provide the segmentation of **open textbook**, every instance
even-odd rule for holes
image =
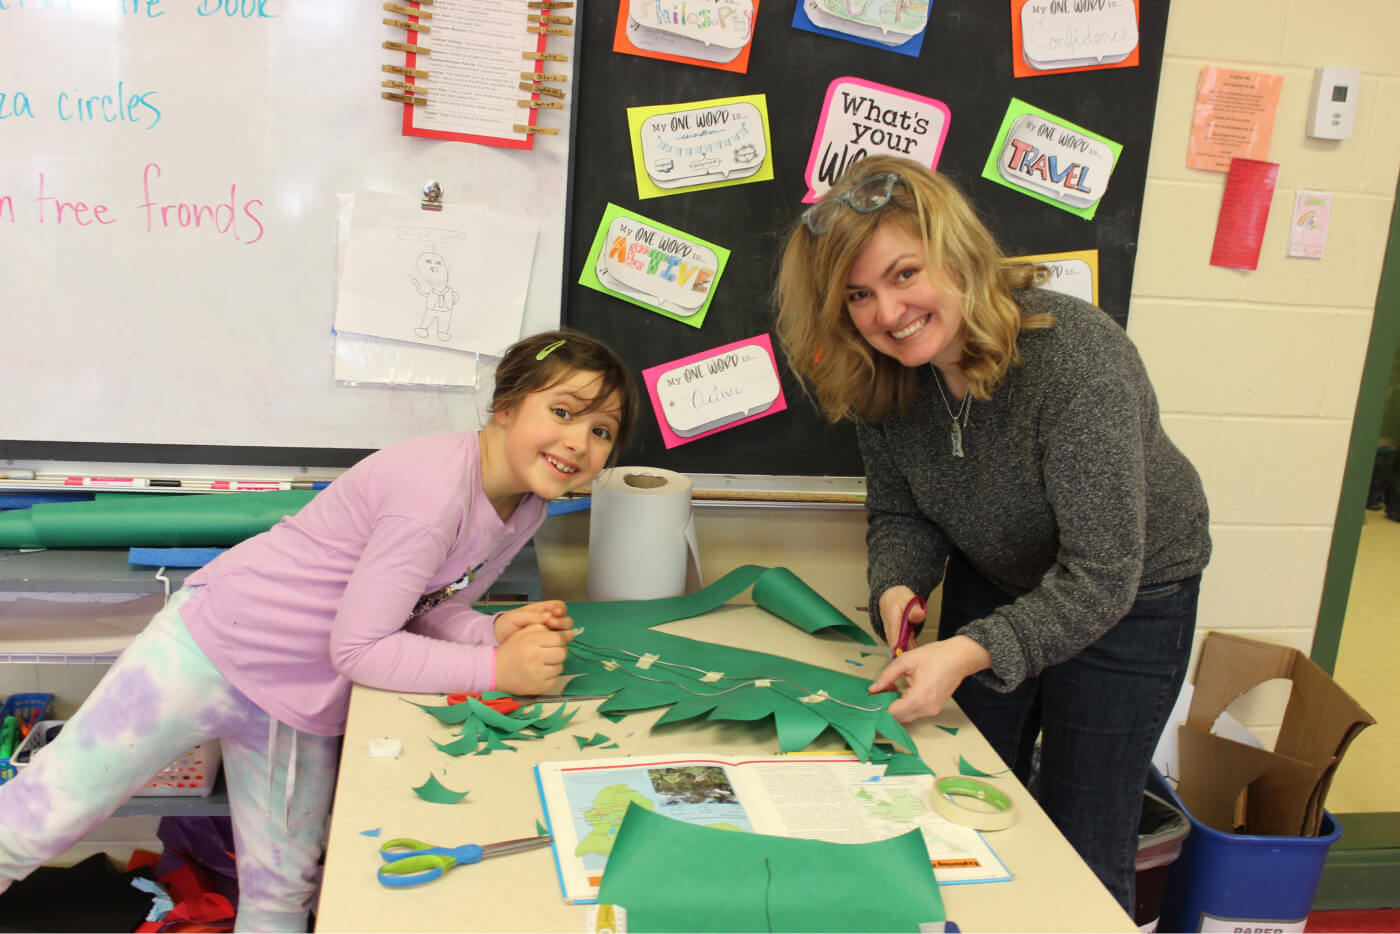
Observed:
[[[862,762],[850,755],[794,755],[769,757],[651,756],[540,763],[535,767],[539,791],[551,834],[564,898],[575,903],[595,900],[611,847],[630,803],[688,823],[737,831],[847,843],[865,843],[897,836],[917,827],[922,831],[937,881],[944,884],[1009,880],[1012,876],[978,831],[950,822],[933,811],[928,800],[934,783],[931,774],[883,777],[884,765]]]

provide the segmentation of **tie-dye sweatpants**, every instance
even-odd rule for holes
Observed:
[[[55,740],[0,790],[0,891],[75,844],[163,768],[202,741],[219,738],[232,815],[240,891],[237,931],[304,931],[317,887],[319,862],[334,785],[338,739],[299,732],[271,718],[221,676],[192,638],[177,610],[191,592],[182,589],[127,648]]]

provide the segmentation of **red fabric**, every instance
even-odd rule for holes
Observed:
[[[1318,911],[1313,912],[1308,915],[1305,926],[1305,932],[1370,932],[1391,932],[1400,931],[1400,908],[1388,909],[1357,909]]]
[[[169,934],[173,932],[227,932],[233,929],[235,910],[228,898],[208,889],[209,881],[206,875],[196,867],[184,864],[158,880],[167,890],[176,905],[161,921],[146,922],[135,930],[149,934]]]

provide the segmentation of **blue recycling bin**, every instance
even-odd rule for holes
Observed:
[[[1148,789],[1180,808],[1192,824],[1178,859],[1171,865],[1162,899],[1159,930],[1166,932],[1198,932],[1206,930],[1276,929],[1301,931],[1312,906],[1327,853],[1341,835],[1341,827],[1326,810],[1318,837],[1227,834],[1198,822],[1155,768],[1149,775]]]

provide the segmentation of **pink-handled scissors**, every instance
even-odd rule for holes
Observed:
[[[912,647],[914,636],[914,629],[909,619],[911,612],[916,606],[921,610],[926,610],[926,601],[922,598],[915,595],[906,605],[901,615],[897,638],[893,645],[893,657],[897,657]]]

